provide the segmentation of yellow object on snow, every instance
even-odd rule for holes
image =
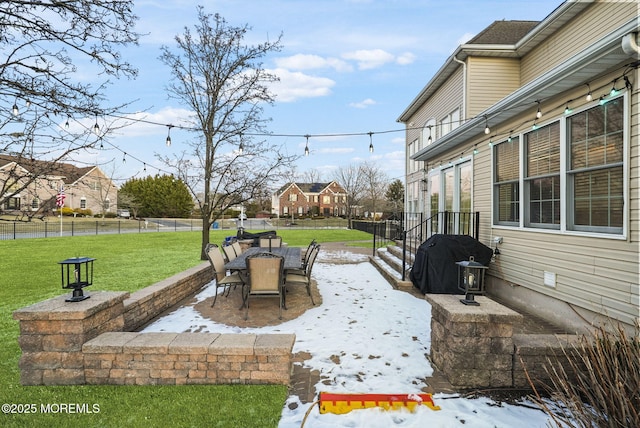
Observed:
[[[418,405],[423,404],[433,410],[440,410],[440,407],[435,405],[432,398],[432,394],[346,394],[321,392],[319,400],[320,414],[327,413],[344,414],[356,409],[362,409],[376,407],[380,407],[386,410],[396,410],[400,408],[406,408],[413,412]]]

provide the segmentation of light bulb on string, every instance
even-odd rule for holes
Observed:
[[[239,144],[238,149],[239,155],[242,155],[244,150],[243,140],[242,137],[242,133],[239,133]]]
[[[305,135],[306,141],[306,143],[304,151],[304,155],[307,156],[309,155],[309,135]]]
[[[536,118],[539,119],[542,117],[541,107],[540,105],[540,101],[537,101],[538,106],[536,114]]]
[[[369,151],[371,153],[373,153],[374,149],[372,141],[372,138],[373,132],[368,132],[369,136],[370,136],[370,140]]]
[[[485,135],[487,135],[491,132],[489,127],[488,125],[488,121],[486,115],[485,117],[485,127],[484,131]]]
[[[98,124],[98,116],[96,112],[95,115],[95,124],[93,128],[93,130],[96,135],[99,135],[100,131],[100,128]]]
[[[19,110],[16,103],[14,101],[14,104],[12,108],[12,112],[14,116],[18,116],[19,112]]]
[[[170,147],[172,143],[171,137],[170,134],[171,128],[174,126],[170,124],[171,125],[167,125],[168,127],[168,135],[167,135],[165,143],[167,147]]]
[[[567,115],[571,113],[572,111],[572,110],[569,105],[569,102],[567,102],[565,107],[564,114]]]
[[[618,91],[615,86],[617,79],[613,81],[613,84],[609,94],[611,96],[615,96],[618,92]]]
[[[592,96],[592,92],[589,83],[584,84],[588,87],[588,93],[585,98],[587,102],[591,102],[593,98]]]
[[[432,142],[431,128],[432,128],[430,124],[429,127],[429,134],[427,142],[427,145],[431,144]]]
[[[123,154],[123,156],[122,163],[126,163],[126,155],[127,155],[125,151]]]
[[[478,144],[474,145],[473,155],[477,155],[478,153],[477,145]]]

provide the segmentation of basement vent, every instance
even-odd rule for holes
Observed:
[[[556,286],[556,273],[554,272],[550,272],[544,271],[543,282],[545,286],[547,286],[555,288]]]

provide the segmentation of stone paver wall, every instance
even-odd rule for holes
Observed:
[[[138,385],[171,384],[289,384],[291,361],[291,353],[295,339],[294,334],[270,334],[264,335],[244,334],[188,333],[137,333],[122,332],[104,334],[84,344],[83,349],[85,363],[86,383],[91,384],[134,384]]]
[[[431,338],[431,360],[443,372],[454,387],[465,389],[495,387],[512,387],[514,360],[513,326],[522,322],[522,315],[483,296],[475,297],[480,306],[470,306],[460,303],[460,296],[429,294],[424,297],[432,305]]]
[[[131,332],[194,293],[212,279],[212,271],[207,263],[191,269],[132,294],[124,292],[89,292],[90,298],[79,302],[65,302],[69,295],[63,295],[14,311],[13,316],[20,324],[19,343],[22,353],[19,363],[22,385],[135,384],[230,384],[289,383],[292,361],[291,351],[296,337],[292,334],[259,335],[249,334],[179,333],[149,333]]]

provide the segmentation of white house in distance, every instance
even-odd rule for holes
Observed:
[[[640,130],[639,15],[637,2],[585,1],[562,3],[542,21],[496,21],[468,43],[459,46],[398,118],[406,127],[407,161],[406,211],[421,212],[426,217],[442,211],[472,211],[480,213],[480,241],[500,251],[488,268],[487,293],[574,330],[613,319],[630,328],[639,321],[640,199]]]

